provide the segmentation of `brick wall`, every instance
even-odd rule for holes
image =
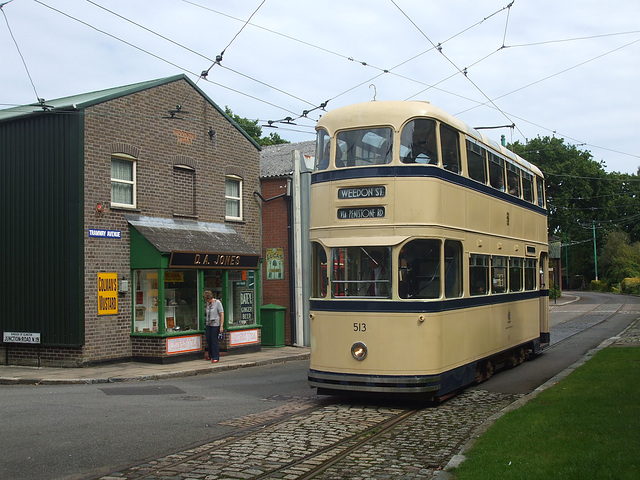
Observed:
[[[252,192],[259,191],[259,151],[184,79],[90,107],[85,112],[85,203],[84,208],[85,234],[85,343],[82,361],[86,363],[130,358],[132,354],[131,323],[131,291],[118,296],[118,315],[98,316],[96,283],[98,272],[117,272],[119,280],[128,280],[131,289],[129,258],[129,228],[124,215],[129,213],[168,218],[193,218],[203,222],[225,223],[225,175],[234,174],[243,178],[243,194],[244,220],[231,224],[257,252],[261,249],[261,224],[260,208]],[[110,207],[111,192],[110,173],[111,154],[123,153],[136,157],[137,208],[133,210]],[[121,230],[121,239],[90,238],[87,233],[89,228]],[[185,113],[175,115],[183,120],[165,118],[178,103]],[[145,348],[136,344],[136,355],[141,355]],[[96,210],[97,203],[105,207],[101,214]],[[210,127],[216,132],[212,138],[208,132]],[[186,177],[193,179],[188,192],[189,181]],[[181,170],[177,165],[190,167]]]
[[[290,317],[292,296],[290,289],[289,254],[288,236],[289,232],[288,224],[287,196],[263,203],[262,210],[263,232],[263,246],[262,257],[266,257],[266,248],[284,248],[284,280],[267,280],[266,271],[267,265],[263,263],[262,277],[263,281],[263,304],[274,304],[288,308],[285,312],[285,343],[291,346],[291,321]],[[273,198],[286,192],[286,178],[279,177],[262,179],[262,196],[266,199]]]

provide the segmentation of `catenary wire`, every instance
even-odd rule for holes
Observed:
[[[4,16],[7,27],[11,37],[13,41],[24,66],[25,70],[33,88],[37,101],[42,103],[29,70],[25,59],[14,36],[10,26],[9,21],[3,7],[9,3],[10,3],[14,0],[9,0],[0,4],[0,10]]]

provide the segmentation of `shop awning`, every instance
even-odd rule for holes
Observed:
[[[247,259],[254,257],[255,267],[248,266],[248,268],[256,268],[259,253],[250,245],[233,228],[223,224],[143,216],[131,214],[124,215],[129,223],[152,245],[162,254],[172,254],[172,258],[179,255],[186,257],[197,259],[198,263],[190,266],[213,267],[213,265],[202,264],[206,256],[206,260],[218,264],[218,259],[214,259],[213,255],[221,255],[220,261],[230,263],[221,268],[228,268],[234,266],[234,262],[242,258],[242,265],[236,263],[235,266],[244,266]]]

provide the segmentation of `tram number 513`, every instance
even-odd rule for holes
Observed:
[[[367,328],[367,327],[366,323],[359,323],[355,322],[354,324],[353,322],[353,331],[356,332],[366,332]]]

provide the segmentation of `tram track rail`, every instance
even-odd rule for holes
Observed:
[[[601,324],[620,314],[622,309],[627,306],[628,301],[618,304],[614,304],[616,309],[605,309],[612,305],[608,303],[597,305],[588,310],[577,310],[571,312],[579,313],[582,320],[576,327],[576,318],[569,319],[556,325],[551,328],[552,342],[545,350],[561,344],[574,336],[584,332]],[[562,338],[553,342],[554,330],[557,332],[562,332]],[[589,321],[589,317],[601,317],[591,321]],[[639,314],[640,312],[633,311],[629,314]]]

